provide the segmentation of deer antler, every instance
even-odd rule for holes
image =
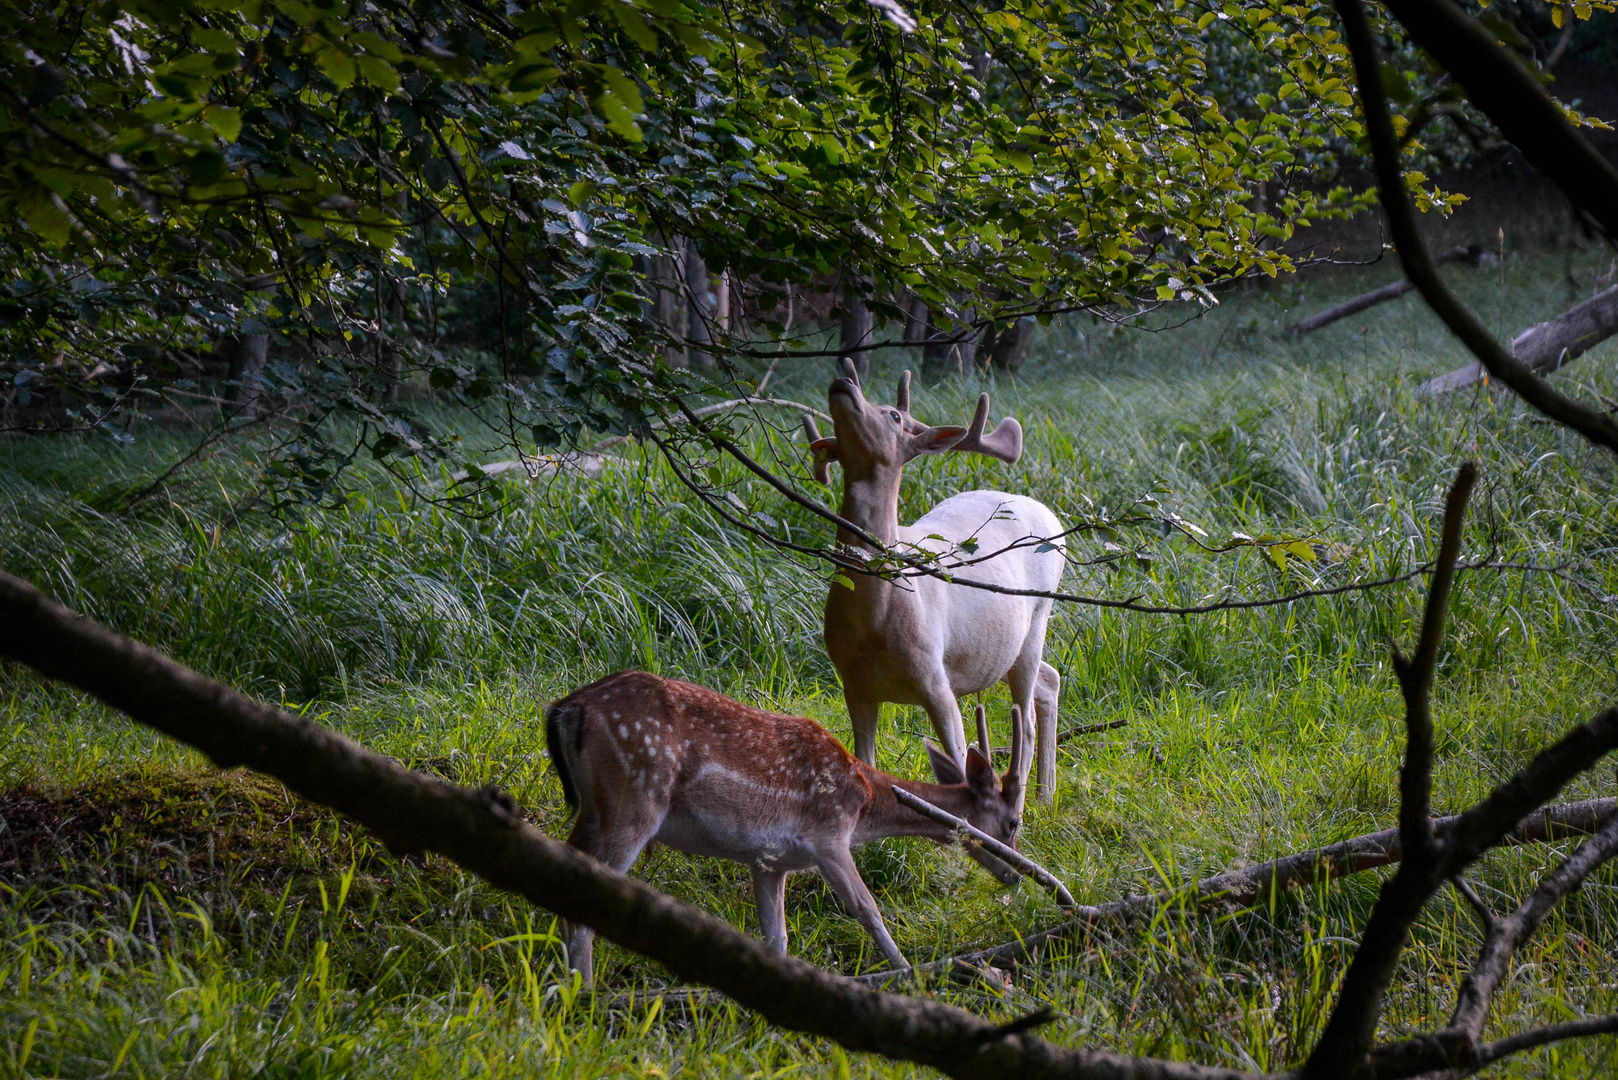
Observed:
[[[986,711],[984,705],[980,704],[976,708],[975,719],[980,748],[985,760],[992,764],[993,758],[986,717]]]
[[[982,393],[966,436],[952,447],[953,451],[977,452],[1011,464],[1019,460],[1023,443],[1020,423],[1013,417],[1004,418],[994,430],[985,434],[985,429],[989,407],[989,394]]]
[[[813,415],[805,414],[801,419],[811,449],[813,476],[821,484],[830,486],[829,462],[835,455],[826,448]],[[821,448],[816,450],[816,444],[821,444]]]
[[[1003,789],[1013,784],[1020,785],[1025,774],[1023,767],[1023,756],[1026,744],[1023,713],[1020,705],[1013,704],[1011,711],[1011,761],[1002,781]]]
[[[856,387],[860,387],[860,380],[858,374],[857,368],[853,359],[845,356],[841,359],[840,366],[842,374],[853,382]]]

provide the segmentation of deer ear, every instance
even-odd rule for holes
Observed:
[[[933,773],[940,784],[947,785],[958,785],[966,782],[966,778],[954,760],[931,740],[924,740],[924,744]]]
[[[966,757],[966,782],[974,791],[991,795],[995,793],[998,787],[998,779],[990,762],[976,747],[969,747]]]
[[[809,447],[812,456],[814,476],[817,481],[827,486],[831,483],[828,463],[832,461],[840,461],[837,437],[814,438]]]
[[[942,426],[938,427],[924,427],[910,435],[906,443],[906,459],[909,460],[922,455],[944,453],[951,449],[967,435],[967,429],[959,426]]]

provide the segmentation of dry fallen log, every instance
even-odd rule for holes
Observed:
[[[1404,295],[1416,287],[1408,277],[1394,282],[1356,297],[1297,322],[1282,331],[1282,336],[1300,337],[1350,316]],[[1434,262],[1438,265],[1464,261],[1475,265],[1485,253],[1479,245],[1455,247],[1436,256]]]
[[[1613,286],[1551,320],[1536,324],[1519,334],[1510,344],[1513,356],[1537,374],[1544,375],[1558,369],[1618,332],[1618,286]],[[1435,395],[1468,386],[1480,380],[1486,373],[1482,365],[1474,363],[1436,377],[1419,386],[1415,392],[1418,396]]]

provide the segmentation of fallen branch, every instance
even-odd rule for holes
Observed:
[[[1365,293],[1292,324],[1281,332],[1282,336],[1301,337],[1345,318],[1404,295],[1415,288],[1415,284],[1407,277]],[[1465,261],[1475,265],[1485,252],[1480,245],[1456,246],[1436,256],[1434,262],[1439,265]]]
[[[892,786],[895,797],[906,806],[939,823],[947,825],[985,849],[1022,875],[1033,880],[1049,891],[1063,911],[1072,912],[1077,906],[1066,886],[1050,872],[1015,849],[1003,843],[964,820],[897,786]]]
[[[981,966],[1008,966],[1036,962],[1050,947],[1075,941],[1095,927],[1110,925],[1120,927],[1151,918],[1168,908],[1215,908],[1237,910],[1268,901],[1272,896],[1401,862],[1403,852],[1398,828],[1394,827],[1206,878],[1181,889],[1155,894],[1134,895],[1099,905],[1075,905],[1072,920],[1011,942],[917,966],[917,972],[933,972],[958,961]],[[1544,843],[1597,832],[1618,812],[1618,799],[1609,797],[1543,807],[1528,815],[1505,839],[1510,844]],[[1432,828],[1440,833],[1461,820],[1458,815],[1433,819]],[[862,981],[884,983],[893,973],[879,972],[859,977]]]
[[[1543,376],[1560,368],[1618,332],[1618,286],[1613,286],[1551,320],[1536,324],[1519,334],[1510,345],[1512,355],[1535,373]],[[1473,363],[1433,378],[1416,388],[1417,396],[1433,395],[1459,389],[1477,382],[1488,373],[1481,363]]]
[[[1129,723],[1129,717],[1116,720],[1078,727],[1059,734],[1057,741],[1059,744],[1066,741],[1086,735],[1126,727]]]
[[[541,455],[531,458],[508,459],[474,467],[485,477],[519,469],[526,469],[531,479],[575,468],[588,478],[599,475],[605,465],[617,459],[602,452],[629,441],[633,436],[617,435],[602,440],[589,449],[558,455]],[[691,415],[701,418],[746,405],[759,405],[796,410],[807,416],[815,416],[831,421],[829,415],[811,406],[787,399],[768,397],[749,396],[711,404],[691,411]],[[682,416],[676,416],[668,422],[658,421],[650,425],[651,430],[661,430],[687,420]],[[462,481],[473,475],[473,470],[462,470],[451,475],[451,482]]]
[[[1492,33],[1447,0],[1388,0],[1386,6],[1427,49],[1465,85],[1474,102],[1493,118],[1533,164],[1553,178],[1573,200],[1603,223],[1611,235],[1618,235],[1618,171],[1583,140],[1517,58],[1498,46]],[[1437,272],[1418,229],[1401,162],[1402,149],[1390,119],[1379,68],[1361,68],[1381,61],[1375,37],[1361,41],[1352,49],[1362,107],[1373,154],[1378,193],[1392,238],[1408,277],[1415,282],[1427,304],[1488,371],[1538,412],[1566,426],[1596,445],[1618,453],[1618,423],[1597,407],[1562,393],[1520,361],[1494,337],[1475,313],[1451,291]],[[1357,0],[1335,0],[1346,29],[1355,16]]]

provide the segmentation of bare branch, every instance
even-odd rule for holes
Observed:
[[[1459,1080],[1507,1057],[1535,1048],[1570,1039],[1618,1032],[1618,1014],[1548,1025],[1479,1046],[1458,1032],[1448,1030],[1433,1035],[1421,1036],[1380,1047],[1371,1055],[1369,1076],[1375,1080],[1398,1080],[1418,1076],[1440,1077],[1444,1080]]]
[[[1137,895],[1099,905],[1077,905],[1074,920],[1044,931],[1025,935],[1011,942],[917,967],[918,972],[937,971],[953,962],[1005,966],[1036,962],[1050,947],[1078,940],[1095,926],[1121,926],[1151,918],[1164,908],[1179,907],[1238,909],[1262,903],[1274,895],[1401,862],[1403,855],[1399,829],[1395,827],[1203,879],[1179,890],[1153,895]],[[1618,799],[1604,798],[1540,808],[1504,837],[1504,843],[1523,844],[1547,842],[1598,831],[1618,812]],[[1434,830],[1442,834],[1460,818],[1450,817],[1435,819]],[[872,981],[887,980],[889,972],[863,977]]]
[[[1479,1067],[1486,1065],[1522,1051],[1573,1038],[1618,1032],[1618,1014],[1551,1025],[1486,1044],[1479,1052]]]
[[[1464,1033],[1472,1040],[1480,1040],[1494,992],[1507,971],[1511,957],[1556,905],[1580,886],[1589,873],[1618,852],[1618,817],[1614,817],[1597,833],[1579,846],[1570,857],[1543,879],[1530,897],[1510,916],[1496,920],[1490,926],[1477,960],[1461,986],[1450,1028]]]
[[[1294,323],[1281,331],[1281,336],[1303,336],[1365,310],[1403,296],[1416,287],[1407,277],[1397,281],[1360,295]],[[1442,253],[1435,260],[1436,266],[1469,260],[1475,264],[1482,249],[1475,246],[1457,246]]]
[[[1031,879],[1049,891],[1056,902],[1064,911],[1072,913],[1077,906],[1066,886],[1049,871],[1023,854],[972,825],[968,822],[897,786],[891,788],[898,801],[930,819],[950,827],[982,847],[1022,875]]]
[[[1408,659],[1394,646],[1392,663],[1400,684],[1406,708],[1407,743],[1405,763],[1401,771],[1401,828],[1405,829],[1404,846],[1410,857],[1423,857],[1431,846],[1430,809],[1433,738],[1430,697],[1463,530],[1465,507],[1477,475],[1475,463],[1462,464],[1447,496],[1438,556],[1425,609],[1416,653]]]
[[[1412,924],[1446,875],[1436,875],[1436,848],[1430,816],[1433,733],[1429,699],[1463,527],[1465,504],[1476,478],[1476,467],[1469,462],[1460,468],[1447,498],[1439,552],[1416,653],[1408,659],[1395,647],[1392,658],[1405,703],[1407,739],[1400,779],[1400,833],[1406,857],[1396,875],[1383,886],[1323,1034],[1311,1054],[1304,1071],[1311,1076],[1353,1075],[1372,1049],[1386,989],[1393,978]],[[1338,0],[1348,40],[1372,38],[1357,0]]]
[[[1486,934],[1493,932],[1496,921],[1494,914],[1488,906],[1461,875],[1455,875],[1450,880],[1455,890],[1475,911]]]
[[[1538,411],[1609,450],[1618,451],[1618,423],[1593,406],[1558,392],[1500,344],[1471,310],[1443,282],[1418,231],[1381,80],[1381,53],[1359,0],[1335,0],[1353,60],[1360,97],[1372,148],[1379,192],[1390,231],[1407,274],[1432,309],[1492,375]],[[1522,150],[1603,223],[1611,235],[1618,236],[1618,173],[1571,129],[1524,68],[1492,42],[1492,35],[1445,0],[1384,0],[1417,40],[1449,68]],[[1514,124],[1509,128],[1496,113],[1510,114]],[[1599,194],[1601,205],[1587,201]],[[1514,123],[1532,116],[1529,125]],[[1577,168],[1563,167],[1576,160]]]

